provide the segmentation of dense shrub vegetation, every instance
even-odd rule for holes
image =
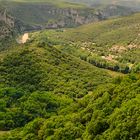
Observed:
[[[140,59],[139,55],[140,53],[139,30],[140,32],[139,20],[140,14],[135,14],[133,16],[105,21],[97,23],[85,25],[74,29],[64,29],[50,30],[30,33],[29,36],[30,39],[24,44],[13,46],[0,52],[0,140],[140,140]]]
[[[35,40],[21,47],[16,47],[6,52],[1,52],[0,73],[1,84],[0,85],[0,133],[1,139],[6,140],[14,139],[12,140],[24,139],[39,140],[43,139],[60,140],[62,139],[67,140],[81,139],[90,140],[112,139],[116,140],[121,139],[139,139],[139,104],[139,98],[140,88],[139,90],[140,79],[139,75],[131,74],[130,76],[114,78],[116,79],[109,81],[108,80],[112,78],[104,71],[76,58],[58,50],[52,46],[48,46],[48,41],[39,40]],[[108,84],[103,84],[108,81]]]
[[[13,120],[6,119],[7,124],[7,128],[13,123],[14,125],[14,119],[18,120],[16,123],[23,123],[29,117],[35,119],[20,129],[16,129],[10,133],[4,136],[3,139],[24,139],[39,140],[43,139],[60,140],[62,139],[67,140],[82,139],[89,140],[96,139],[94,140],[109,139],[117,140],[128,139],[133,139],[138,140],[140,131],[139,126],[139,103],[140,105],[139,98],[140,89],[139,86],[140,82],[139,80],[139,76],[131,75],[125,78],[117,78],[111,83],[99,87],[95,90],[81,99],[77,99],[75,103],[70,99],[60,97],[57,95],[46,93],[33,93],[29,95],[23,95],[23,93],[18,91],[18,97],[13,98],[17,92],[12,89],[3,89],[3,94],[0,95],[2,96],[7,93],[6,97],[2,98],[3,102],[8,101],[10,96],[10,105],[5,106],[9,107],[11,111],[16,104],[22,105],[21,108],[23,109],[19,117],[16,111],[20,112],[20,109],[14,109],[15,117],[13,114]],[[4,105],[0,108],[4,111],[6,109]],[[7,114],[4,118],[8,118]]]
[[[49,47],[47,46],[41,47],[42,41],[36,44],[32,43],[32,46],[24,46],[20,48],[17,47],[12,53],[9,53],[4,56],[2,61],[0,64],[1,81],[4,81],[5,84],[9,86],[26,89],[27,91],[31,91],[42,90],[52,91],[55,93],[66,94],[71,97],[82,96],[95,88],[98,84],[103,83],[109,78],[108,74],[102,70],[95,67],[93,67],[89,64],[81,61],[60,51],[53,47]],[[34,46],[37,45],[36,47]]]
[[[98,68],[91,66],[91,65],[72,56],[70,56],[58,50],[54,46],[49,46],[41,40],[39,41],[34,41],[20,47],[16,47],[8,50],[8,51],[1,52],[0,71],[0,108],[0,130],[3,131],[11,130],[20,127],[24,126],[35,119],[38,118],[46,119],[57,115],[59,111],[72,103],[79,98],[81,98],[86,95],[91,91],[95,89],[98,85],[103,83],[108,82],[111,77],[108,73]]]

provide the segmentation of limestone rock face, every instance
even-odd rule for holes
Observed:
[[[102,19],[101,14],[100,12],[95,13],[97,12],[92,8],[72,8],[68,7],[64,8],[58,7],[54,5],[48,4],[33,4],[35,3],[28,4],[24,3],[26,4],[18,5],[15,7],[10,7],[9,10],[12,15],[23,24],[29,27],[26,31],[33,29],[40,28],[42,29],[47,28],[60,28],[75,27],[84,24],[100,20]],[[28,15],[27,13],[28,11]]]
[[[127,15],[131,14],[133,11],[129,8],[124,8],[126,7],[112,5],[106,6],[102,8],[98,7],[86,7],[82,8],[68,7],[62,7],[64,8],[54,5],[53,5],[46,3],[37,3],[39,4],[31,3],[21,3],[23,4],[19,4],[15,7],[13,6],[9,6],[9,9],[8,9],[12,15],[17,20],[21,22],[18,22],[18,26],[22,27],[22,31],[28,31],[41,29],[50,28],[61,28],[74,27],[85,24],[102,20],[112,17]]]
[[[15,24],[14,18],[9,14],[8,13],[6,9],[2,8],[0,8],[0,39],[2,39],[6,37],[8,38],[11,37],[11,36],[13,33],[14,28]]]
[[[82,10],[84,11],[70,8],[65,8],[67,9],[50,9],[47,14],[45,14],[49,16],[47,17],[46,15],[46,19],[46,23],[45,28],[56,28],[71,27],[80,25],[92,22],[97,21],[99,20],[99,16],[96,14],[91,10]],[[55,16],[56,14],[57,16],[58,17],[54,19],[48,18],[49,17],[51,17]],[[47,12],[47,9],[46,10]]]
[[[1,9],[0,12],[0,21],[4,21],[5,23],[11,27],[14,27],[14,18],[8,14],[6,9]]]

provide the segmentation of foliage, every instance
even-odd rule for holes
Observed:
[[[13,137],[18,139],[23,138],[29,138],[41,140],[42,139],[54,140],[55,139],[61,140],[61,139],[65,140],[70,139],[70,140],[77,139],[92,140],[92,139],[96,140],[107,139],[119,140],[124,139],[133,139],[138,140],[140,131],[139,126],[140,123],[139,120],[140,106],[139,97],[140,90],[139,85],[140,83],[139,76],[131,75],[124,78],[116,78],[112,83],[100,86],[93,92],[89,94],[83,98],[78,100],[65,108],[61,109],[58,113],[58,115],[53,116],[48,119],[43,119],[39,118],[34,120],[26,125],[23,129],[19,130],[15,130],[9,137]],[[19,133],[16,132],[19,131]]]
[[[30,40],[26,43],[22,45],[12,47],[4,51],[0,51],[0,139],[3,140],[130,140],[140,140],[140,76],[138,73],[140,72],[139,45],[139,14],[132,15],[134,16],[105,21],[103,22],[85,25],[74,29],[62,29],[42,31],[33,33],[30,34]],[[113,45],[120,46],[125,50],[121,52],[117,50],[116,52],[112,51]],[[108,55],[110,56],[119,56],[110,61],[106,59]],[[127,73],[133,72],[127,75],[121,74],[118,72]]]
[[[0,71],[1,81],[3,81],[6,85],[14,87],[22,88],[27,91],[34,91],[39,90],[52,91],[56,94],[66,94],[71,97],[78,97],[82,96],[86,94],[98,85],[105,82],[109,76],[106,72],[104,72],[100,69],[93,67],[89,64],[84,62],[79,61],[77,58],[71,57],[63,52],[59,51],[53,47],[43,46],[45,47],[40,47],[40,43],[34,41],[33,46],[28,45],[21,48],[16,48],[10,54],[10,52],[4,56],[3,55],[3,59],[0,63]],[[39,45],[39,47],[34,47],[35,45]]]
[[[43,40],[37,41],[33,41],[21,47],[17,47],[10,49],[7,51],[1,52],[0,71],[0,80],[1,84],[0,89],[0,126],[0,130],[6,131],[7,130],[11,130],[16,128],[25,126],[27,124],[37,118],[43,118],[47,119],[57,114],[59,110],[60,110],[71,104],[75,99],[81,98],[89,92],[94,89],[100,84],[107,82],[111,77],[104,71],[76,58],[68,55],[58,50],[51,45],[48,46],[47,40]],[[32,135],[28,136],[32,138]]]

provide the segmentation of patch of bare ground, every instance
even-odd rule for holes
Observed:
[[[118,56],[113,55],[109,54],[108,56],[102,56],[102,59],[104,59],[108,61],[111,61],[117,63],[117,61],[115,60]]]
[[[93,53],[95,51],[92,46],[93,46],[97,45],[95,43],[91,42],[84,42],[80,44],[80,46],[82,50],[86,50],[91,53]],[[91,48],[92,47],[92,50]]]
[[[128,50],[127,49],[127,48],[123,46],[115,45],[113,46],[111,46],[113,47],[109,49],[109,51],[117,53],[121,53]]]
[[[22,36],[16,39],[17,43],[21,44],[25,44],[29,39],[29,33],[24,33]]]
[[[136,49],[140,49],[140,45],[136,44],[132,43],[134,44],[130,44],[126,46],[121,46],[117,45],[111,46],[113,47],[108,50],[115,53],[122,53],[129,50]]]
[[[140,46],[135,44],[131,44],[126,47],[130,50],[131,50],[135,48],[140,48]]]
[[[22,37],[21,42],[22,44],[26,43],[29,38],[29,34],[27,33],[25,33]]]

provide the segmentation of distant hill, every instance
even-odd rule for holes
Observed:
[[[66,0],[71,2],[82,3],[87,4],[91,6],[98,5],[111,5],[109,4],[124,6],[132,8],[139,10],[140,10],[140,0]]]
[[[46,0],[39,1],[35,0],[29,0],[31,1],[23,0],[6,0],[8,1],[3,1],[2,0],[1,5],[5,6],[7,9],[12,15],[14,17],[21,22],[24,26],[28,26],[29,27],[24,29],[27,30],[35,30],[47,28],[54,28],[71,27],[75,27],[84,24],[98,21],[106,19],[112,17],[128,15],[133,13],[135,11],[132,9],[120,6],[111,5],[103,7],[92,7],[92,8],[85,5],[81,4],[72,3],[59,0],[54,1]]]

